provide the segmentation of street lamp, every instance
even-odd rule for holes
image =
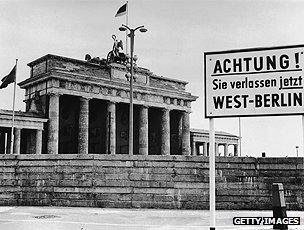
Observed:
[[[137,59],[138,58],[133,56],[134,48],[134,43],[135,31],[138,30],[141,32],[147,32],[147,29],[143,27],[145,26],[140,26],[134,29],[132,29],[127,26],[123,24],[119,29],[120,31],[124,31],[128,30],[129,32],[128,36],[130,37],[130,49],[131,55],[130,66],[130,70],[131,74],[129,78],[130,80],[130,103],[129,122],[129,155],[133,155],[133,86],[134,64],[133,62],[137,60]]]
[[[298,150],[299,146],[295,146],[296,148],[296,155],[298,158]]]

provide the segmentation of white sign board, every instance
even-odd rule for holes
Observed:
[[[205,53],[204,67],[205,87],[205,117],[209,118],[216,117],[251,116],[281,115],[304,114],[304,93],[303,89],[304,81],[303,77],[304,59],[304,45],[293,46],[247,49]]]

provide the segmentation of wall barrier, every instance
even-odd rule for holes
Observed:
[[[159,156],[99,155],[95,154],[81,155],[72,154],[44,155],[20,155],[0,155],[0,205],[12,205],[71,206],[99,207],[108,208],[161,208],[184,209],[209,209],[209,179],[208,158],[201,156]],[[284,185],[287,210],[304,210],[304,196],[303,187],[304,177],[303,158],[262,158],[240,157],[216,157],[216,209],[272,209],[272,183],[276,182]]]

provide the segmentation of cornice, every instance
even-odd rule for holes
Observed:
[[[124,82],[113,79],[101,78],[93,76],[89,76],[81,74],[73,73],[68,73],[64,71],[60,70],[51,70],[51,71],[39,75],[25,80],[17,84],[22,88],[25,88],[50,79],[54,79],[68,81],[75,83],[94,85],[100,87],[105,87],[118,89],[123,90],[129,90],[129,82]],[[186,99],[192,101],[194,101],[199,97],[191,95],[189,92],[183,91],[178,91],[153,87],[146,85],[134,84],[134,92],[138,92],[143,93],[154,95],[160,95],[168,97],[173,97],[179,99]],[[82,77],[76,79],[75,76]]]

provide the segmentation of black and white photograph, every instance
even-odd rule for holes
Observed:
[[[0,230],[7,230],[202,230],[264,230],[279,229],[304,230],[304,0],[0,0]]]

